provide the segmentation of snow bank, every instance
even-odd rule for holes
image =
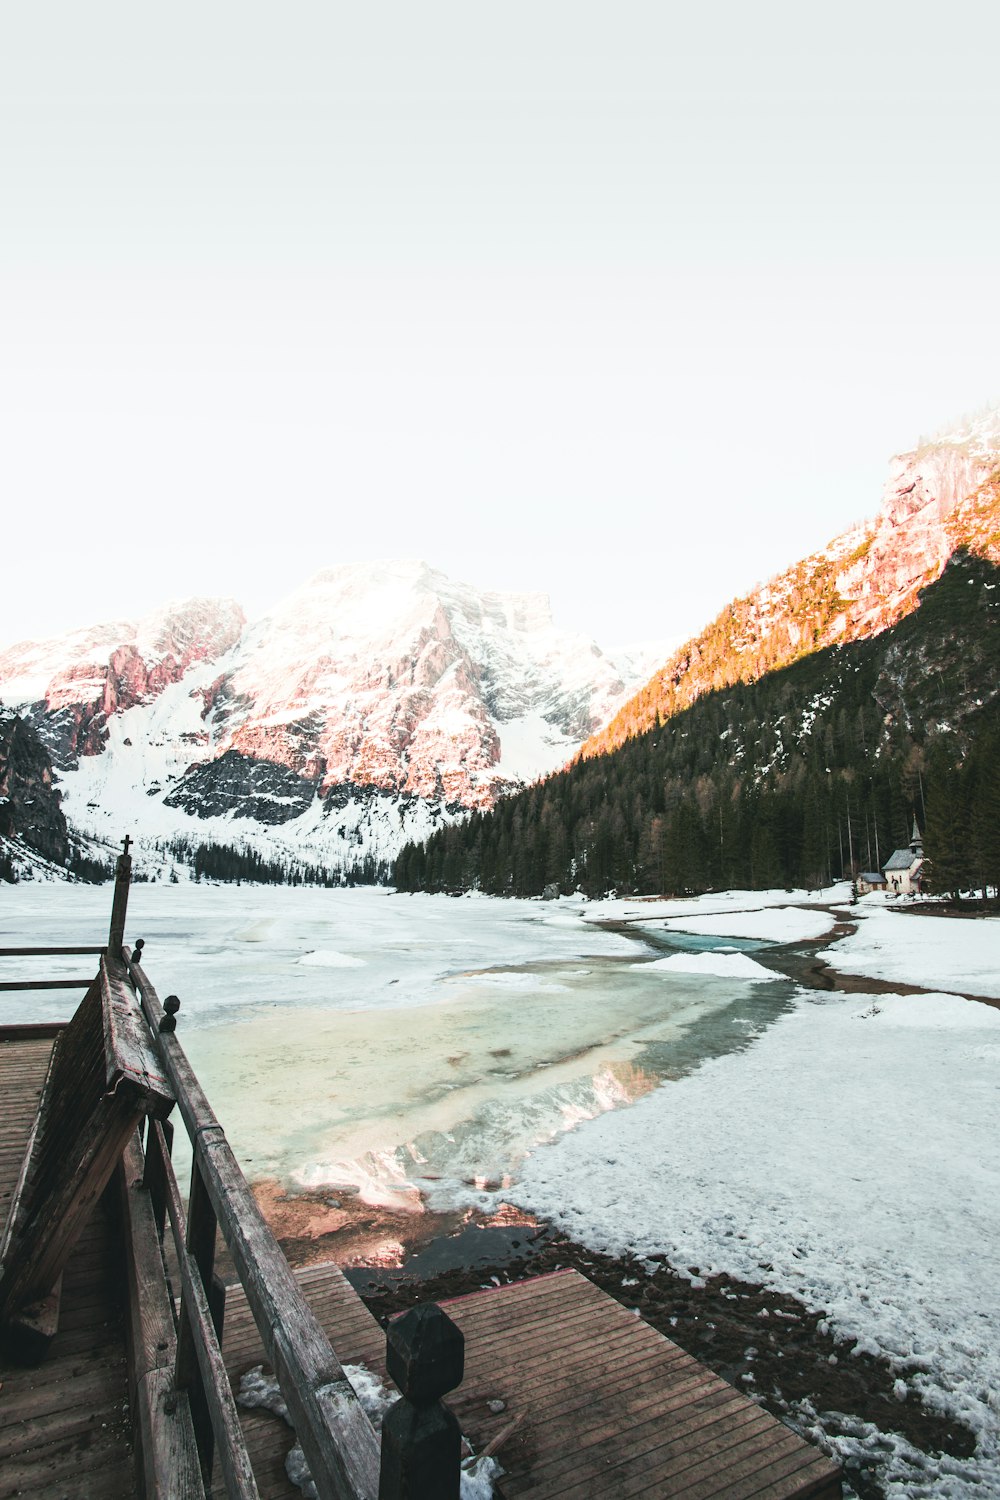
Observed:
[[[298,963],[305,966],[332,968],[365,968],[365,960],[336,950],[316,950],[306,954],[299,958]]]
[[[827,1313],[834,1333],[894,1362],[902,1383],[930,1406],[960,1419],[976,1433],[980,1448],[969,1461],[928,1457],[895,1442],[888,1464],[889,1494],[908,1497],[1000,1494],[1000,1253],[1000,1172],[996,1150],[1000,1120],[1000,1011],[952,996],[805,998],[747,1051],[707,1062],[698,1072],[656,1090],[629,1110],[603,1116],[529,1157],[513,1199],[598,1251],[666,1254],[674,1266],[694,1277],[721,1272],[775,1288]],[[854,1442],[880,1442],[874,1429]]]
[[[834,926],[835,918],[828,913],[817,910],[803,910],[797,907],[777,907],[759,911],[724,913],[667,918],[662,924],[664,929],[713,936],[755,939],[778,942],[798,942],[816,939],[826,935]]]
[[[615,897],[588,903],[582,913],[590,920],[635,920],[652,921],[688,916],[703,916],[711,914],[762,912],[775,907],[826,906],[850,901],[851,889],[849,882],[839,882],[833,886],[811,891],[776,888],[764,891],[748,891],[732,890],[683,899],[666,898],[644,899]]]
[[[928,987],[1000,999],[1000,919],[926,916],[867,903],[850,911],[851,918],[858,917],[858,931],[830,947],[825,954],[832,966],[840,970]]]
[[[774,973],[744,954],[718,951],[713,952],[673,954],[650,962],[629,965],[630,969],[645,973],[656,972],[668,977],[672,974],[695,974],[703,976],[738,979],[756,983],[776,980],[785,977]]]

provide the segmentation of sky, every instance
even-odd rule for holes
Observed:
[[[253,616],[322,567],[379,557],[414,556],[479,587],[548,592],[557,623],[610,645],[691,634],[727,602],[878,508],[890,456],[1000,396],[998,11],[976,4],[678,4],[666,0],[373,3],[50,3],[39,0],[6,16],[0,66],[0,645],[101,619],[134,616],[193,593],[235,596]]]

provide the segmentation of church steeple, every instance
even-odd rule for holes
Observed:
[[[923,853],[923,848],[922,837],[917,822],[916,818],[914,815],[910,845],[911,850],[915,856],[922,857]]]

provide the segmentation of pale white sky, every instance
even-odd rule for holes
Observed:
[[[319,568],[366,557],[414,555],[477,585],[550,592],[557,621],[608,643],[694,631],[727,601],[877,507],[890,453],[1000,394],[998,11],[978,4],[632,3],[353,3],[33,3],[6,14],[0,51],[0,345],[1,643],[152,608],[173,595],[228,593],[256,613]]]

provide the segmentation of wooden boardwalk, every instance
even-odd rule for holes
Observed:
[[[822,1455],[575,1271],[563,1271],[444,1303],[466,1338],[466,1379],[448,1400],[476,1454],[492,1448],[505,1471],[496,1488],[498,1500],[623,1500],[627,1497],[703,1500],[832,1500],[842,1494],[837,1472]],[[125,1331],[119,1302],[121,1254],[101,1209],[95,1211],[65,1275],[61,1324],[46,1362],[31,1371],[0,1362],[0,1498],[44,1494],[47,1500],[130,1500],[136,1494],[127,1392]],[[0,1042],[0,1227],[6,1217],[51,1048],[51,1040],[24,1035]],[[360,1364],[385,1381],[385,1334],[335,1265],[300,1269],[296,1277],[343,1364]],[[241,1417],[262,1500],[301,1500],[283,1468],[294,1435],[282,1420],[266,1411],[242,1411]],[[227,1294],[223,1354],[235,1392],[246,1369],[265,1361],[243,1290],[235,1285]],[[218,1480],[212,1494],[225,1494]]]
[[[842,1494],[837,1471],[823,1455],[576,1272],[568,1270],[442,1303],[466,1337],[466,1372],[462,1387],[447,1398],[476,1454],[500,1440],[495,1452],[506,1473],[494,1488],[502,1500],[614,1500],[618,1497],[682,1497],[686,1500],[833,1500]],[[297,1271],[298,1280],[344,1364],[362,1364],[385,1382],[385,1335],[336,1266],[322,1264]],[[300,1494],[284,1475],[284,1459],[293,1441],[288,1425],[268,1412],[247,1411],[242,1418],[263,1500],[291,1500]],[[223,1351],[235,1391],[245,1370],[263,1362],[259,1339],[240,1289],[228,1294]]]
[[[24,1369],[0,1359],[0,1500],[16,1496],[44,1496],[48,1500],[131,1500],[136,1495],[127,1391],[125,1332],[119,1300],[118,1258],[110,1223],[99,1210],[93,1214],[64,1277],[60,1326],[46,1361],[37,1369]],[[5,1222],[52,1045],[51,1039],[0,1040],[0,1230]]]
[[[730,1500],[832,1500],[842,1494],[837,1469],[819,1452],[577,1272],[570,1270],[478,1293],[442,1305],[466,1336],[466,1380],[449,1401],[478,1452],[516,1419],[519,1423],[497,1452],[506,1472],[499,1487],[506,1500],[530,1496],[534,1500],[606,1500],[635,1496]],[[502,1413],[491,1412],[489,1402],[505,1404]]]

